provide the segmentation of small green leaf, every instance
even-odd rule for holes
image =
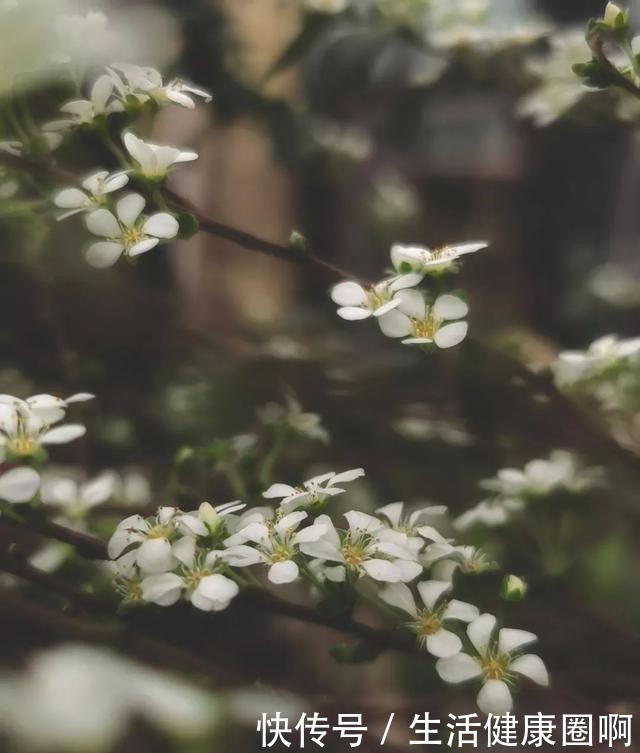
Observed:
[[[190,238],[197,233],[199,229],[199,225],[198,221],[194,215],[187,212],[185,212],[178,215],[177,218],[179,227],[178,234],[178,238],[185,240]]]

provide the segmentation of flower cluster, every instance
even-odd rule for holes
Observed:
[[[621,339],[614,335],[607,335],[598,339],[591,344],[586,351],[562,351],[553,366],[556,382],[561,389],[591,395],[601,402],[607,408],[633,413],[640,411],[640,338]]]
[[[392,271],[390,276],[372,285],[365,285],[352,281],[341,282],[334,286],[331,292],[331,299],[339,306],[337,315],[347,320],[358,320],[375,317],[383,334],[392,338],[402,338],[403,344],[443,348],[450,348],[462,342],[467,335],[468,325],[464,319],[468,313],[467,303],[456,295],[446,294],[430,297],[416,287],[428,277],[459,271],[459,258],[488,247],[486,242],[472,242],[434,249],[412,246],[394,245],[391,250]]]
[[[88,231],[100,239],[89,246],[86,252],[87,263],[97,268],[111,267],[122,256],[133,258],[149,251],[161,242],[175,238],[179,231],[178,219],[168,211],[161,196],[153,188],[165,179],[174,165],[198,159],[197,153],[143,140],[127,128],[122,133],[122,148],[111,140],[107,119],[116,113],[134,114],[147,104],[155,107],[173,103],[188,108],[195,108],[194,95],[210,102],[209,93],[177,79],[166,82],[156,69],[115,62],[92,85],[88,99],[74,100],[61,106],[64,118],[43,125],[43,134],[59,139],[81,127],[86,127],[104,141],[122,163],[122,169],[114,172],[97,168],[80,181],[80,185],[63,188],[53,198],[55,206],[65,211],[58,216],[59,220],[81,213],[86,214],[85,223]],[[149,215],[145,214],[147,199],[142,193],[133,192],[115,197],[117,193],[131,182],[135,181],[152,195],[154,202],[160,210]]]
[[[496,477],[479,482],[482,489],[493,493],[493,497],[484,500],[458,517],[455,522],[457,530],[464,530],[478,524],[489,526],[499,526],[508,522],[514,513],[521,511],[528,502],[558,494],[578,495],[592,488],[599,482],[601,473],[599,468],[582,468],[574,454],[565,450],[554,450],[548,458],[530,460],[523,469],[505,468],[499,470]]]
[[[118,525],[107,546],[114,563],[117,587],[126,603],[148,603],[168,607],[183,599],[202,611],[223,611],[244,588],[264,588],[264,581],[273,586],[305,581],[324,601],[352,595],[347,604],[358,596],[361,580],[368,580],[382,602],[404,616],[404,626],[415,635],[419,647],[437,659],[437,671],[447,683],[478,678],[484,683],[477,700],[482,711],[499,714],[511,709],[511,689],[518,674],[547,685],[546,669],[538,657],[520,655],[520,647],[536,638],[526,631],[502,629],[494,642],[488,635],[496,626],[496,617],[479,613],[478,607],[452,597],[456,574],[477,574],[495,567],[480,550],[447,540],[434,525],[447,510],[439,505],[408,512],[401,501],[383,506],[374,515],[352,509],[344,514],[345,525],[338,525],[326,511],[332,499],[346,491],[343,486],[365,475],[361,468],[315,476],[296,486],[275,482],[262,494],[266,500],[279,500],[278,506],[248,508],[240,501],[214,507],[204,502],[197,511],[184,512],[174,507],[160,507],[154,517],[129,516]],[[466,653],[465,627],[477,654]]]

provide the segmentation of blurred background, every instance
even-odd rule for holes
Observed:
[[[198,151],[200,159],[172,174],[170,186],[211,218],[284,245],[294,229],[303,234],[317,255],[367,280],[382,277],[394,241],[430,246],[486,238],[490,248],[469,258],[453,285],[466,291],[473,339],[459,348],[426,356],[386,339],[366,323],[341,321],[327,293],[333,280],[310,266],[287,264],[202,233],[106,271],[89,268],[82,257],[87,234],[78,220],[55,224],[50,212],[33,212],[20,206],[0,213],[0,392],[15,394],[93,392],[98,398],[81,413],[89,428],[86,440],[56,449],[55,463],[82,466],[89,476],[107,468],[132,469],[148,480],[152,493],[141,506],[176,503],[189,510],[204,499],[222,503],[239,495],[228,471],[243,435],[255,443],[240,463],[247,503],[260,503],[257,458],[269,448],[269,416],[294,395],[304,410],[318,414],[332,441],[297,437],[277,460],[273,479],[293,484],[322,470],[364,467],[368,475],[335,509],[372,509],[395,500],[446,503],[454,517],[483,498],[477,482],[559,448],[574,450],[586,466],[605,466],[607,483],[570,504],[561,561],[545,567],[527,542],[508,528],[471,535],[469,543],[484,543],[506,572],[517,572],[531,581],[527,600],[511,606],[498,601],[499,574],[489,573],[461,586],[513,626],[535,631],[552,677],[551,691],[523,690],[519,713],[634,713],[640,696],[640,590],[638,469],[590,438],[550,401],[533,391],[501,359],[491,360],[480,341],[543,368],[564,348],[584,348],[601,334],[636,335],[640,305],[637,197],[639,182],[636,114],[605,92],[583,97],[569,65],[589,59],[586,45],[556,73],[559,91],[544,92],[540,61],[551,60],[555,35],[580,35],[588,18],[603,13],[599,0],[493,1],[489,22],[442,19],[442,27],[417,28],[413,12],[422,0],[357,4],[352,13],[308,13],[297,0],[170,0],[103,5],[121,58],[177,74],[213,92],[213,105],[161,110],[149,138]],[[471,693],[441,687],[430,663],[387,654],[372,663],[352,665],[327,661],[327,650],[340,636],[286,619],[251,615],[239,607],[228,610],[197,637],[197,651],[241,672],[232,685],[283,689],[287,704],[323,712],[363,712],[374,732],[369,749],[376,747],[391,710],[406,720],[385,746],[407,749],[406,728],[414,713],[472,712]],[[142,711],[109,748],[117,751],[252,750],[261,747],[254,722],[267,707],[261,697],[219,704],[220,725],[212,742],[186,743],[161,732]],[[0,622],[0,653],[7,674],[64,637],[43,626],[27,626],[8,611]],[[79,173],[109,159],[90,138],[78,138],[55,151],[58,162]],[[27,94],[39,121],[53,118],[63,90],[56,80],[41,83]],[[640,429],[624,428],[624,445],[637,451]],[[557,508],[549,504],[550,527],[560,526]]]

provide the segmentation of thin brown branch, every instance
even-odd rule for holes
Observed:
[[[248,605],[263,611],[304,622],[330,628],[368,642],[382,649],[392,649],[406,652],[415,650],[415,644],[402,632],[377,629],[349,618],[335,619],[327,619],[312,608],[286,601],[265,592],[249,590],[243,592],[242,601]],[[50,523],[37,523],[33,526],[2,518],[0,522],[0,526],[12,533],[22,535],[34,533],[74,546],[78,554],[84,558],[92,560],[101,560],[108,559],[105,543],[96,537],[76,532],[59,525]],[[23,563],[20,567],[20,577],[34,578],[33,574]],[[54,585],[46,574],[40,574],[36,580],[41,584]],[[14,569],[18,566],[10,566]]]

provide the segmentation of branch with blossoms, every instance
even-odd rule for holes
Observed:
[[[448,683],[480,679],[479,706],[485,713],[503,713],[512,707],[512,690],[519,675],[546,686],[549,677],[540,658],[524,651],[537,637],[530,632],[497,627],[496,618],[453,596],[458,572],[478,574],[495,566],[481,552],[444,537],[435,526],[446,508],[425,508],[406,513],[403,503],[391,503],[377,510],[375,515],[353,510],[344,514],[345,525],[336,524],[330,513],[332,500],[346,492],[349,485],[365,474],[361,468],[315,476],[299,484],[273,483],[261,494],[268,505],[251,508],[239,500],[216,506],[203,502],[197,510],[185,512],[176,507],[160,507],[154,516],[129,515],[117,525],[107,545],[82,531],[70,532],[47,521],[45,500],[52,494],[62,498],[70,485],[59,479],[55,488],[43,494],[37,469],[46,461],[46,446],[73,441],[85,432],[83,425],[62,423],[71,405],[94,397],[83,392],[64,400],[45,394],[22,400],[4,395],[0,400],[0,430],[5,462],[17,466],[0,476],[0,497],[9,522],[3,529],[12,536],[29,529],[74,545],[80,555],[110,559],[115,589],[125,607],[152,605],[168,608],[184,600],[200,611],[215,613],[227,609],[241,593],[251,606],[344,631],[359,639],[354,646],[337,645],[333,652],[337,660],[351,662],[374,658],[383,648],[409,648],[399,628],[414,636],[418,649],[434,657],[437,673]],[[365,597],[391,621],[391,627],[379,630],[352,620],[352,611]],[[272,589],[296,582],[306,586],[316,604],[315,610],[286,602],[273,595]],[[105,499],[106,479],[73,489],[85,507],[97,506]],[[30,570],[12,565],[6,568],[25,577]]]

